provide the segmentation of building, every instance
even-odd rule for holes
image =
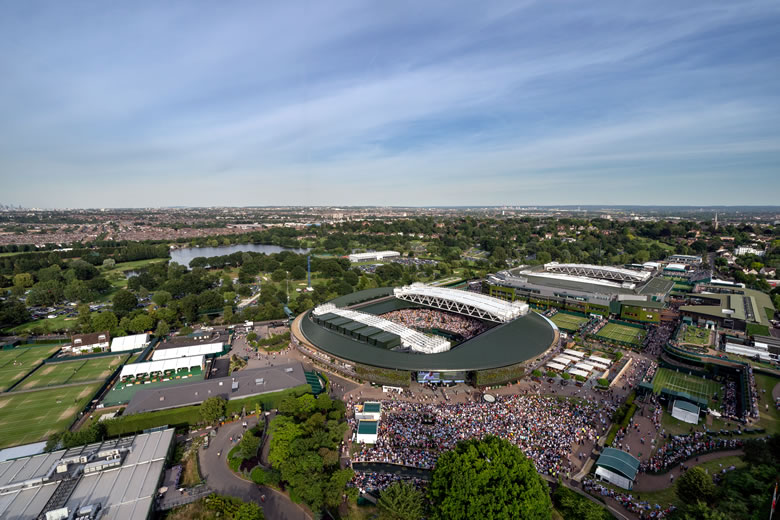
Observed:
[[[376,444],[378,437],[378,430],[379,422],[374,420],[362,420],[358,422],[358,426],[356,434],[356,442],[367,444]]]
[[[662,304],[674,286],[674,282],[658,276],[647,270],[636,270],[614,267],[583,264],[561,264],[554,262],[539,266],[532,267],[524,266],[503,271],[488,276],[488,291],[491,296],[512,301],[519,299],[526,300],[530,303],[542,307],[553,306],[584,313],[592,313],[604,315],[613,314],[620,314],[623,300],[630,301],[634,306],[649,302],[658,302]]]
[[[400,257],[400,253],[396,251],[375,251],[377,252],[356,253],[350,254],[348,257],[351,262],[355,263],[359,262],[372,261],[378,261],[390,258]]]
[[[147,347],[150,343],[150,334],[146,333],[147,334],[139,334],[114,338],[111,343],[110,351],[114,352],[121,352],[126,351],[141,350]]]
[[[221,343],[207,343],[205,344],[199,344],[161,349],[159,347],[155,349],[152,355],[152,360],[155,361],[178,358],[185,358],[197,356],[202,356],[213,357],[221,355],[226,351],[225,344]]]
[[[694,323],[705,325],[709,321],[722,328],[737,330],[746,330],[748,325],[769,327],[768,311],[774,314],[774,307],[768,295],[763,292],[739,287],[723,287],[710,284],[705,284],[696,288],[701,291],[691,296],[691,304],[678,308],[682,316],[691,318]]]
[[[131,399],[124,413],[126,415],[137,413],[196,405],[208,398],[218,396],[228,400],[246,398],[293,388],[309,384],[301,362],[257,369],[236,371],[232,376],[181,383],[174,385],[140,390]]]
[[[681,399],[675,399],[673,402],[671,416],[677,419],[690,424],[698,424],[700,411],[700,408],[696,405],[688,401]]]
[[[624,489],[631,490],[640,466],[640,461],[628,453],[611,447],[606,447],[602,452],[596,462],[596,476],[601,479]]]
[[[110,335],[108,331],[85,334],[73,335],[71,338],[71,350],[74,352],[83,352],[92,351],[96,349],[103,351],[109,348],[110,342]]]
[[[379,421],[381,417],[381,402],[367,402],[355,406],[355,419],[360,420]]]
[[[725,352],[754,359],[758,358],[762,361],[769,362],[780,362],[780,338],[776,338],[769,336],[755,335],[753,345],[749,345],[730,342],[726,342],[724,348]]]
[[[688,255],[677,254],[668,256],[666,259],[666,263],[673,263],[687,265],[697,265],[702,263],[702,257],[700,256]]]
[[[0,462],[0,517],[19,520],[79,518],[115,520],[132,520],[148,518],[153,509],[154,500],[162,479],[165,461],[171,452],[174,428],[127,437]]]
[[[135,379],[142,375],[147,377],[156,375],[175,378],[178,372],[186,371],[188,372],[198,368],[202,371],[205,367],[205,357],[202,355],[191,357],[180,357],[162,360],[127,364],[122,367],[120,375],[120,379],[124,380],[130,378]]]
[[[758,256],[763,256],[766,252],[763,250],[757,249],[751,246],[739,246],[734,251],[735,256],[742,256],[748,254]]]

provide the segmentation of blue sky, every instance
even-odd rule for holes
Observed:
[[[780,199],[780,3],[776,1],[718,2],[615,1],[583,2],[454,2],[70,2],[1,2],[0,16],[0,203],[40,207],[142,207],[176,205],[342,205],[777,204]]]

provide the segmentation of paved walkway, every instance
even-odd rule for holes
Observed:
[[[263,508],[266,518],[276,520],[312,520],[304,509],[292,502],[282,493],[264,486],[259,486],[234,474],[227,465],[226,457],[228,452],[235,444],[230,441],[230,437],[236,438],[243,433],[244,429],[240,420],[220,427],[218,433],[211,441],[208,449],[201,449],[200,454],[201,471],[208,486],[218,493],[235,497],[245,501],[258,503]],[[257,424],[257,417],[249,417],[247,421],[250,428]],[[265,501],[261,501],[264,495]]]
[[[675,479],[679,477],[681,473],[680,465],[678,465],[673,469],[667,473],[658,475],[650,474],[641,474],[638,476],[632,491],[635,492],[656,491],[668,488],[671,484],[671,475],[674,475]],[[741,456],[745,454],[742,450],[729,450],[710,453],[698,456],[698,462],[695,457],[684,461],[687,468],[693,467],[709,461],[731,456]]]

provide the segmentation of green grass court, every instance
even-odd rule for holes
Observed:
[[[13,392],[0,395],[0,448],[30,443],[44,440],[53,434],[64,431],[93,396],[102,383],[93,383],[86,385],[18,393]]]
[[[26,390],[73,383],[104,380],[129,357],[125,355],[110,356],[45,364],[39,368],[20,384],[15,390]]]
[[[637,328],[620,324],[609,322],[595,336],[608,340],[613,340],[631,344],[638,346],[642,346],[646,333],[644,329]]]
[[[686,328],[682,340],[685,343],[693,344],[703,346],[709,345],[710,337],[710,331],[707,329],[688,325]]]
[[[670,390],[681,392],[685,392],[693,396],[707,399],[711,407],[716,409],[720,407],[721,395],[721,385],[715,381],[697,376],[689,375],[681,371],[679,372],[666,368],[659,368],[652,382],[654,393],[659,394],[663,388]],[[718,395],[718,401],[712,401],[713,395]]]
[[[587,322],[588,318],[561,312],[560,311],[549,319],[561,329],[567,331],[577,331],[581,325]]]
[[[19,347],[9,350],[0,350],[0,391],[5,391],[31,371],[44,359],[50,356],[60,348],[59,346],[32,346],[30,347]]]

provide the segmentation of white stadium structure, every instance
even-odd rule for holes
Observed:
[[[440,287],[434,287],[420,283],[394,289],[394,296],[398,299],[420,304],[439,309],[499,323],[506,323],[529,313],[529,304],[520,301],[510,302],[482,294]]]

